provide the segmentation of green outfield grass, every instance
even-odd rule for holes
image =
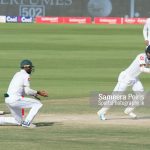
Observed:
[[[35,71],[32,75],[31,86],[35,89],[44,89],[48,91],[49,95],[49,99],[43,99],[42,101],[44,105],[39,114],[56,114],[69,115],[73,114],[96,115],[97,108],[90,106],[89,99],[91,92],[98,91],[112,91],[117,81],[118,74],[129,65],[138,53],[144,52],[145,47],[142,32],[142,25],[65,25],[15,24],[0,24],[0,98],[0,109],[8,110],[7,109],[4,104],[3,93],[7,91],[8,85],[13,75],[19,68],[19,64],[22,59],[31,59],[36,67],[35,66]],[[45,122],[45,126],[40,126],[35,129],[26,129],[19,127],[14,127],[8,126],[4,127],[0,127],[0,150],[4,150],[8,149],[15,150],[23,150],[27,149],[34,150],[102,150],[149,150],[150,146],[149,142],[150,136],[150,131],[148,126],[120,125],[106,125],[99,123],[90,125],[81,123],[69,124],[62,121],[54,122],[53,121]],[[150,77],[149,75],[142,75],[141,80],[146,90],[150,89],[149,83]],[[139,113],[149,115],[149,108],[139,108]],[[121,108],[120,108],[109,111],[115,114],[123,113]]]
[[[149,135],[147,135],[147,132],[149,132],[149,129],[143,129],[131,127],[122,127],[108,126],[94,127],[90,128],[86,127],[87,128],[78,127],[74,127],[74,128],[66,126],[66,127],[59,125],[55,124],[48,128],[48,127],[32,130],[28,130],[20,129],[3,128],[3,130],[1,130],[1,134],[0,136],[1,140],[0,145],[1,143],[1,149],[4,150],[8,149],[17,150],[21,149],[26,150],[24,149],[41,150],[67,150],[65,149],[74,150],[92,150],[90,149],[98,150],[96,149],[105,150],[136,150],[134,149],[141,150],[149,150],[150,145],[149,142]]]
[[[149,150],[150,146],[149,140],[150,136],[150,132],[149,125],[142,126],[129,124],[129,125],[124,124],[120,125],[108,124],[104,124],[99,121],[99,124],[97,123],[90,124],[90,119],[86,123],[82,122],[75,121],[71,123],[67,123],[59,118],[60,120],[56,121],[50,120],[51,116],[50,115],[48,120],[42,121],[37,122],[38,127],[34,129],[26,129],[21,127],[5,126],[0,127],[0,140],[1,150],[10,150],[10,146],[12,150],[18,150],[22,149],[23,150],[29,149],[36,150],[64,150],[68,149],[71,150],[98,150],[96,149],[105,150]],[[95,114],[94,109],[88,105],[88,100],[85,99],[78,102],[79,99],[67,99],[65,100],[60,100],[48,102],[49,101],[43,101],[44,106],[40,112],[40,114],[57,114],[62,112],[64,117],[68,115],[73,113],[73,115],[78,114],[83,114],[88,116],[90,114]],[[119,110],[111,109],[110,113],[121,113],[120,107]],[[4,105],[0,105],[0,108],[4,108]],[[144,113],[148,116],[148,111]],[[131,120],[130,123],[135,121]],[[119,121],[117,119],[113,121]],[[144,108],[142,112],[146,109]],[[36,117],[39,118],[39,115]]]
[[[0,63],[0,68],[1,72],[0,77],[1,81],[1,91],[2,93],[6,91],[10,80],[12,76],[19,68],[19,64],[22,59],[31,59],[36,67],[32,77],[32,86],[37,89],[43,88],[48,90],[50,98],[54,98],[87,97],[91,91],[107,90],[111,91],[116,83],[119,72],[126,68],[138,53],[143,52],[144,47],[142,33],[142,26],[119,26],[113,25],[109,26],[99,25],[48,25],[26,24],[0,24]],[[147,77],[143,78],[146,89],[148,86],[148,75]]]

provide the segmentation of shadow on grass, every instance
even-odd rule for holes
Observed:
[[[150,120],[150,116],[143,116],[141,117],[136,118],[138,119],[142,119],[140,120],[145,119]]]
[[[48,127],[56,125],[64,125],[60,122],[39,122],[35,123],[32,123],[36,125],[36,127]],[[5,124],[1,124],[0,127],[6,127],[4,126],[9,127],[20,127],[21,125]]]
[[[60,122],[40,122],[36,123],[33,123],[37,126],[35,127],[40,127],[51,126],[58,125],[62,125],[62,123]]]
[[[128,119],[133,120],[146,120],[144,119],[149,120],[150,120],[150,116],[142,116],[138,117],[138,115],[136,118],[124,117],[116,117],[106,119],[108,120],[130,120]]]

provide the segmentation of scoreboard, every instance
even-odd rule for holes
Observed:
[[[31,17],[40,16],[45,16],[45,6],[43,5],[20,5],[19,12],[19,16],[27,16],[25,17],[29,16]]]
[[[135,17],[149,17],[150,12],[149,5],[150,0],[98,0],[0,0],[0,16],[22,16],[26,17],[47,16],[60,16],[58,17],[65,16],[74,16],[83,17],[81,16],[88,17],[123,17],[127,18],[131,16],[131,1],[134,2],[134,7],[132,10],[132,16]]]

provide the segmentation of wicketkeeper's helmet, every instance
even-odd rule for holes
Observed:
[[[146,53],[150,53],[150,45],[146,47],[145,51]]]
[[[26,59],[27,60],[22,60],[20,64],[20,68],[30,67],[33,68],[35,66],[33,66],[31,61]]]
[[[150,58],[147,53],[149,53],[150,55],[150,45],[146,47],[145,52],[147,56],[148,60],[150,60]]]

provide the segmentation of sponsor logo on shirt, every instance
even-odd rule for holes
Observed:
[[[144,56],[140,56],[140,60],[144,60]]]

